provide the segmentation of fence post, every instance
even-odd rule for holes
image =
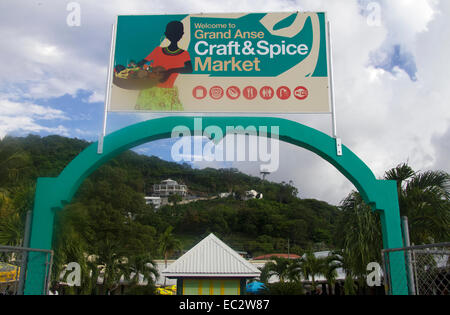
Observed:
[[[416,290],[414,280],[414,276],[411,259],[411,254],[410,250],[406,250],[407,256],[408,275],[409,285],[409,294],[411,295],[415,295]],[[408,219],[406,216],[402,216],[402,226],[404,238],[405,247],[411,247],[410,240],[409,227],[408,223]]]
[[[22,251],[20,274],[19,283],[18,293],[19,295],[23,295],[26,275],[28,256],[28,252],[26,251]],[[25,225],[24,238],[22,246],[26,248],[29,248],[30,235],[31,227],[32,212],[28,211],[26,215],[26,221]]]

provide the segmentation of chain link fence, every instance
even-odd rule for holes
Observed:
[[[385,277],[385,287],[388,294],[392,294],[392,287],[399,284],[392,283],[393,275],[393,270],[392,266],[398,264],[405,264],[405,268],[407,272],[407,282],[400,285],[406,286],[404,289],[411,295],[450,295],[450,243],[442,243],[438,244],[434,244],[408,247],[396,249],[382,250],[383,265]]]
[[[43,264],[45,268],[45,273],[43,289],[41,293],[45,295],[48,293],[51,268],[53,261],[53,251],[49,250],[43,250],[20,247],[6,246],[0,245],[0,295],[22,295],[24,292],[25,284],[27,273],[26,271],[28,263],[38,262]]]

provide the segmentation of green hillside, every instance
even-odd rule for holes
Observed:
[[[297,189],[286,183],[274,183],[244,174],[234,169],[193,169],[190,165],[173,163],[127,151],[102,166],[84,181],[71,203],[56,214],[53,247],[55,253],[52,273],[54,281],[68,262],[79,262],[82,270],[82,287],[70,291],[79,294],[105,294],[115,291],[120,277],[138,272],[153,272],[143,265],[151,260],[177,258],[212,231],[237,251],[245,251],[252,256],[271,253],[309,253],[313,250],[337,249],[348,274],[354,275],[362,286],[365,282],[368,262],[381,261],[382,239],[379,216],[365,203],[357,192],[351,192],[338,208],[322,201],[299,199]],[[57,176],[70,161],[90,143],[85,141],[57,136],[43,137],[29,136],[24,138],[6,137],[0,141],[0,244],[22,246],[25,214],[33,208],[36,177]],[[411,241],[417,244],[448,242],[450,215],[450,175],[442,171],[415,172],[406,162],[386,172],[384,178],[398,181],[400,213],[409,217]],[[152,185],[168,178],[186,184],[191,194],[210,198],[185,204],[176,203],[156,209],[145,203],[144,196],[150,194]],[[240,200],[243,193],[251,189],[263,193],[264,199]],[[106,280],[100,287],[90,272],[99,273],[99,266],[106,266],[104,272]],[[233,197],[217,198],[217,193],[233,192]],[[349,286],[347,294],[351,294],[354,288]],[[132,285],[129,290],[142,290]],[[154,292],[150,285],[145,289]]]
[[[286,183],[274,183],[244,174],[235,169],[194,169],[189,165],[168,162],[155,157],[148,157],[128,150],[101,167],[85,180],[72,202],[58,215],[56,228],[62,233],[55,233],[55,246],[68,237],[72,237],[89,247],[99,239],[103,239],[109,235],[122,235],[123,223],[118,221],[125,217],[132,218],[126,230],[127,234],[119,243],[128,242],[128,236],[138,243],[140,247],[149,249],[155,257],[160,257],[157,242],[158,238],[169,226],[173,226],[173,233],[182,243],[180,250],[173,253],[188,249],[208,233],[213,232],[226,241],[235,249],[246,251],[253,255],[286,251],[289,238],[290,251],[300,253],[303,249],[313,246],[322,248],[334,246],[334,225],[338,216],[338,209],[322,201],[297,199],[298,190]],[[7,242],[20,244],[21,230],[26,211],[32,208],[35,181],[37,177],[57,176],[68,163],[90,143],[85,141],[57,136],[40,137],[31,135],[23,138],[7,137],[0,142],[0,187],[5,199],[20,205],[14,209],[19,218],[15,222],[17,229]],[[183,205],[166,206],[156,210],[145,204],[143,196],[151,194],[152,185],[170,177],[187,185],[190,193],[199,196],[214,196],[221,192],[233,192],[238,197],[248,190],[253,189],[264,194],[264,199],[243,201],[238,198],[230,198],[201,201]],[[140,235],[128,231],[131,224],[137,232],[143,229]],[[4,205],[3,216],[7,215]]]

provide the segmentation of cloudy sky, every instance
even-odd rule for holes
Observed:
[[[143,14],[229,12],[302,11],[327,11],[332,26],[334,70],[338,132],[344,144],[359,156],[379,178],[386,170],[406,161],[416,170],[440,169],[450,172],[450,75],[450,19],[450,0],[263,0],[162,0],[81,0],[75,1],[53,0],[1,0],[0,5],[1,66],[0,77],[0,138],[7,135],[22,136],[30,133],[42,135],[56,134],[96,141],[102,127],[103,104],[109,55],[111,27],[117,14]],[[267,178],[274,181],[292,181],[304,198],[317,198],[337,205],[354,187],[347,179],[326,162],[308,151],[280,142],[280,167]],[[151,115],[109,114],[107,133],[133,123],[156,117]],[[296,115],[286,117],[331,134],[330,116]],[[135,149],[139,153],[154,155],[170,160],[170,153],[173,141],[166,140],[152,143]],[[259,162],[234,162],[224,165],[236,167],[247,173],[259,176]],[[67,18],[74,6],[71,1],[80,7],[80,26],[68,26]],[[224,167],[219,163],[196,162],[195,167]]]

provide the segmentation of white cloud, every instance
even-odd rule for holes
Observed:
[[[5,99],[0,99],[0,115],[10,117],[25,115],[35,118],[44,120],[61,119],[70,119],[66,117],[62,111],[48,107],[37,105],[30,103],[23,103],[15,102]]]
[[[96,91],[94,91],[89,97],[87,100],[87,102],[91,103],[104,102],[105,97],[104,93],[100,93]]]
[[[3,138],[7,134],[11,132],[45,132],[61,134],[68,136],[69,134],[67,128],[61,125],[50,128],[38,123],[38,121],[45,120],[67,120],[69,119],[62,111],[55,109],[26,102],[16,102],[0,98],[0,138]]]
[[[450,70],[450,64],[445,61],[450,54],[450,43],[443,38],[443,32],[449,29],[449,21],[445,18],[450,12],[450,3],[446,1],[419,1],[406,8],[406,2],[382,1],[382,22],[380,26],[367,25],[366,15],[360,13],[365,6],[358,7],[356,1],[300,1],[303,7],[312,10],[320,10],[326,6],[332,25],[338,131],[344,143],[369,166],[377,177],[382,177],[386,170],[407,161],[417,170],[437,168],[450,172],[448,144],[448,137],[443,136],[448,129],[450,120],[449,95],[450,78],[446,75]],[[281,144],[280,169],[267,178],[280,182],[292,180],[298,188],[302,197],[314,197],[337,204],[354,186],[331,166],[313,154],[286,144]],[[375,68],[370,63],[370,53],[399,42],[410,51],[417,66],[417,81],[412,81],[407,73],[402,69],[394,67],[391,72]],[[289,117],[329,133],[330,120],[326,117]],[[257,176],[259,172],[259,165],[236,162],[233,166]]]
[[[397,1],[382,0],[382,14],[384,22],[390,33],[390,35],[387,39],[387,41],[398,43],[404,43],[409,44],[414,41],[417,34],[428,31],[428,25],[434,18],[436,14],[436,7],[439,1],[433,0],[395,0]]]
[[[84,130],[79,128],[75,128],[75,133],[80,136],[89,137],[95,136],[98,135],[94,132],[89,130]]]
[[[65,136],[69,136],[69,132],[67,128],[59,124],[57,127],[49,127],[39,124],[32,118],[27,116],[23,116],[11,117],[0,116],[0,139],[2,139],[8,134],[12,132],[20,132],[25,133],[36,132],[34,133],[43,132],[57,134]]]

